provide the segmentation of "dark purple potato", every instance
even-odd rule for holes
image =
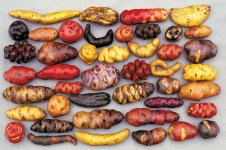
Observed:
[[[10,36],[13,40],[19,41],[24,40],[28,38],[29,31],[27,26],[24,22],[20,21],[16,21],[14,22],[10,25],[10,26],[8,31]]]
[[[208,120],[203,120],[205,121],[200,122],[198,127],[198,131],[200,135],[203,139],[209,139],[214,138],[219,134],[220,130],[218,124],[216,122]]]

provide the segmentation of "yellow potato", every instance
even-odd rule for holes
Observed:
[[[79,53],[79,56],[82,61],[87,64],[91,64],[97,59],[98,55],[98,54],[97,50],[95,46],[91,44],[86,44],[82,46]]]
[[[200,26],[196,27],[190,28],[185,31],[185,36],[188,38],[193,38],[197,39],[209,37],[208,36],[212,33],[212,29],[210,27],[206,26]]]
[[[19,18],[33,22],[38,22],[40,21],[42,16],[39,14],[39,13],[27,10],[12,10],[14,11],[10,11],[9,14],[9,15],[14,17]]]
[[[198,26],[204,22],[209,16],[211,13],[211,6],[203,4],[201,5],[194,5],[182,8],[172,8],[170,12],[171,17],[173,21],[177,24],[181,26],[188,27],[193,27]]]
[[[129,50],[127,48],[123,48],[116,45],[111,48],[103,48],[99,54],[98,59],[99,62],[105,62],[109,63],[120,62],[129,58],[130,54]]]
[[[145,46],[139,46],[138,43],[134,42],[129,42],[128,45],[129,49],[135,56],[143,58],[151,57],[153,54],[154,56],[154,54],[158,48],[160,44],[160,42],[159,38],[156,38],[153,40]]]
[[[64,11],[60,11],[46,14],[41,17],[40,23],[43,24],[51,24],[66,20],[74,17],[78,17],[80,15],[80,11],[74,10],[66,10]]]
[[[97,134],[93,134],[85,132],[76,132],[74,133],[77,140],[81,142],[86,144],[95,146],[102,145],[112,145],[120,143],[125,140],[129,135],[129,131],[130,133],[129,129],[126,129],[119,132],[110,134],[101,134],[103,135]]]
[[[31,106],[20,106],[9,110],[6,112],[6,116],[11,119],[18,120],[24,120],[33,121],[41,119],[45,117],[45,112],[41,109],[37,107]]]
[[[213,67],[206,64],[188,64],[184,67],[183,72],[183,76],[185,80],[196,81],[213,80],[217,77],[217,73],[215,69],[214,67],[213,69]]]

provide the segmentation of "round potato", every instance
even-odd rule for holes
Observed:
[[[56,95],[54,95],[49,99],[47,107],[48,111],[48,112],[51,116],[55,118],[56,117],[62,116],[68,114],[70,110],[70,102],[68,98],[68,97],[60,95],[54,94]]]

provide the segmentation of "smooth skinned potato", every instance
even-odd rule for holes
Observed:
[[[201,24],[208,18],[211,13],[211,6],[203,4],[201,5],[194,5],[182,8],[173,8],[170,10],[170,14],[173,21],[174,22],[179,25],[185,27],[193,27],[197,26]]]
[[[47,28],[38,28],[34,30],[29,33],[29,38],[35,41],[42,41],[46,42],[55,40],[57,36],[57,30],[51,27]]]

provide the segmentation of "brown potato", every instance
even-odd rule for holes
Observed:
[[[194,38],[196,39],[208,37],[212,32],[212,29],[210,27],[206,26],[200,26],[196,27],[190,28],[185,32],[185,36],[188,38]]]
[[[160,93],[170,95],[175,93],[178,92],[178,91],[180,87],[180,83],[178,79],[169,77],[164,77],[160,78],[157,82],[157,88]]]
[[[39,49],[38,54],[38,58],[39,62],[40,62],[47,65],[51,65],[66,61],[77,57],[78,53],[76,49],[76,48],[69,46],[69,45],[57,42],[47,42],[42,45],[43,46]]]
[[[55,40],[57,36],[57,30],[54,28],[51,27],[47,28],[38,28],[34,30],[29,33],[29,38],[35,41],[41,41],[46,42]]]
[[[68,98],[68,97],[60,95],[54,94],[56,95],[54,95],[49,99],[47,107],[48,111],[51,116],[55,118],[56,117],[65,115],[69,113],[70,111],[70,102]]]

